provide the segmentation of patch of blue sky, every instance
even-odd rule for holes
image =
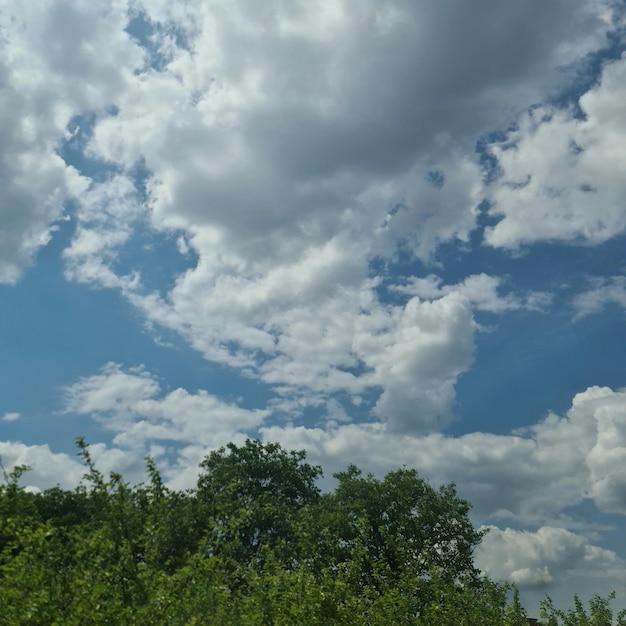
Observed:
[[[373,423],[381,420],[374,416],[373,410],[383,391],[381,387],[373,386],[364,389],[358,395],[351,395],[343,393],[333,396],[338,400],[355,423]]]
[[[624,322],[624,312],[616,307],[609,307],[602,312],[574,322],[566,311],[545,315],[526,312],[514,312],[502,317],[488,332],[479,333],[476,339],[476,358],[473,367],[459,378],[456,386],[457,398],[456,411],[460,418],[451,425],[449,431],[453,436],[475,431],[485,431],[503,434],[543,418],[549,410],[562,415],[569,409],[573,396],[594,385],[607,386],[616,389],[626,386],[626,363],[623,358],[626,341],[626,326]]]
[[[134,165],[132,169],[129,173],[136,191],[138,201],[145,203],[149,201],[148,188],[148,184],[152,175],[151,170],[146,166],[145,159],[141,158]]]
[[[490,151],[490,146],[497,143],[502,150],[511,149],[515,145],[512,143],[507,144],[506,142],[511,133],[518,129],[517,121],[512,121],[510,125],[506,129],[494,130],[486,133],[477,140],[475,146],[475,153],[479,164],[483,174],[482,178],[485,184],[489,184],[493,183],[501,176],[502,172],[497,157]],[[488,208],[488,203],[483,209]]]
[[[597,544],[606,549],[612,550],[618,554],[622,553],[624,542],[624,536],[626,532],[626,522],[623,515],[613,514],[604,514],[598,510],[596,506],[591,502],[585,502],[585,508],[580,514],[585,521],[588,514],[590,520],[602,528],[602,532],[597,534]]]
[[[427,173],[426,178],[430,185],[437,189],[442,189],[445,183],[445,173],[440,170],[432,170]]]
[[[372,368],[368,367],[363,361],[359,359],[354,365],[343,365],[335,367],[337,370],[351,374],[357,377],[359,377],[367,373],[372,371]]]
[[[359,394],[351,394],[344,392],[334,394],[330,397],[338,402],[346,412],[352,422],[358,423],[373,422],[380,421],[373,414],[373,410],[382,392],[382,387],[374,386],[363,389]]]
[[[125,30],[135,41],[145,49],[149,56],[149,67],[158,71],[163,70],[172,59],[166,47],[160,44],[165,39],[170,38],[178,49],[187,49],[189,45],[187,34],[181,29],[172,24],[165,24],[149,20],[144,12],[139,12],[131,18]]]
[[[626,236],[617,236],[603,243],[592,246],[545,242],[538,242],[515,253],[480,244],[483,230],[476,230],[472,235],[470,245],[456,241],[447,242],[439,247],[435,259],[438,263],[437,267],[427,269],[427,273],[435,273],[447,284],[453,284],[470,275],[484,272],[490,275],[503,277],[505,289],[547,291],[558,297],[569,297],[586,286],[586,276],[599,276],[612,275],[624,268],[624,247],[626,243]],[[420,260],[403,264],[407,275],[424,276],[424,267]]]
[[[384,258],[377,256],[368,260],[368,278],[375,278],[379,281],[374,290],[380,302],[389,305],[403,305],[409,299],[406,295],[393,288],[399,284],[404,284],[406,278],[414,276],[425,277],[434,272],[437,268],[431,267],[413,256],[409,250],[400,241],[393,258]]]
[[[73,166],[79,173],[95,182],[100,182],[119,171],[119,167],[98,159],[91,158],[86,148],[91,137],[99,114],[95,112],[91,112],[72,117],[66,129],[70,135],[69,139],[63,142],[57,151],[58,155],[69,165]],[[103,115],[114,116],[118,114],[117,107],[109,106],[104,110]]]
[[[589,277],[610,276],[624,270],[625,235],[592,247],[538,242],[521,257],[480,244],[480,233],[476,231],[469,252],[466,243],[452,241],[441,246],[437,253],[438,266],[430,268],[401,250],[393,262],[372,261],[372,273],[385,277],[377,289],[381,301],[398,305],[403,304],[409,297],[389,288],[403,278],[420,277],[433,273],[440,277],[444,286],[462,282],[467,276],[484,272],[502,279],[501,296],[511,292],[522,299],[526,291],[544,291],[554,299],[543,311],[507,311],[503,313],[474,312],[477,322],[485,327],[485,331],[476,333],[476,359],[471,369],[460,377],[456,387],[458,420],[449,427],[448,433],[458,435],[475,430],[508,433],[511,429],[541,418],[548,409],[564,413],[569,407],[573,396],[591,385],[607,385],[615,389],[626,386],[626,364],[623,359],[623,348],[626,344],[626,328],[623,309],[614,304],[579,320],[574,320],[573,297],[589,287]]]
[[[570,67],[565,67],[560,70],[571,77],[567,84],[566,88],[553,95],[547,102],[557,107],[571,107],[572,113],[579,118],[584,118],[584,113],[579,105],[579,98],[596,85],[601,77],[603,68],[608,64],[619,59],[626,50],[626,28],[623,24],[623,17],[626,13],[626,5],[622,2],[615,2],[616,14],[616,28],[607,32],[607,42],[605,46],[589,53]]]
[[[244,408],[263,408],[271,395],[267,388],[256,380],[234,375],[231,368],[208,362],[176,333],[147,328],[143,316],[116,291],[91,288],[65,279],[63,275],[62,251],[69,243],[73,229],[72,222],[64,222],[46,247],[41,249],[34,265],[16,286],[0,285],[0,371],[12,373],[0,378],[0,414],[17,411],[23,416],[13,422],[2,422],[3,436],[9,439],[26,440],[34,444],[48,443],[55,451],[72,452],[74,436],[99,434],[92,440],[100,441],[100,427],[86,416],[60,414],[64,406],[63,388],[75,382],[81,377],[96,374],[104,364],[111,361],[119,363],[125,368],[144,365],[147,371],[168,382],[164,392],[180,387],[192,392],[202,389],[225,399],[242,399],[237,403]]]
[[[36,263],[16,286],[0,286],[0,343],[3,348],[0,354],[0,369],[11,372],[11,376],[0,377],[1,412],[10,411],[12,406],[19,406],[23,417],[12,425],[13,429],[24,429],[23,439],[39,443],[48,443],[65,448],[75,433],[59,429],[59,418],[54,415],[63,408],[62,388],[87,372],[95,372],[107,361],[125,359],[135,363],[134,353],[153,348],[153,343],[141,330],[141,324],[128,304],[115,292],[90,290],[86,298],[86,287],[64,280],[60,255],[71,235],[71,223],[58,230],[49,244],[40,251]],[[63,417],[64,428],[68,421]]]
[[[181,253],[177,241],[182,235],[176,232],[159,232],[154,230],[145,222],[138,222],[135,226],[131,242],[117,250],[117,254],[113,267],[118,275],[128,275],[136,272],[140,272],[142,291],[146,293],[158,292],[161,296],[165,296],[174,286],[177,278],[189,269],[195,267],[197,263],[197,256],[191,248],[186,253]]]

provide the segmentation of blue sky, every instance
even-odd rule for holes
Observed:
[[[626,528],[626,203],[626,45],[624,4],[610,0],[435,2],[325,0],[200,2],[44,0],[36,9],[7,2],[0,13],[0,146],[0,452],[5,466],[24,462],[33,468],[26,478],[32,488],[75,485],[83,472],[73,450],[76,435],[85,435],[102,470],[122,471],[129,480],[143,480],[143,456],[152,454],[172,487],[193,486],[198,463],[212,448],[251,436],[305,450],[329,475],[352,462],[379,475],[406,463],[436,483],[453,481],[474,506],[474,522],[493,526],[476,558],[488,574],[517,582],[531,611],[546,591],[557,600],[617,590],[619,604],[626,607],[626,558],[621,539]]]

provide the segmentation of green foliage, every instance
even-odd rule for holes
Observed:
[[[435,490],[413,470],[403,469],[388,473],[381,481],[371,475],[363,476],[358,468],[351,466],[345,471],[335,475],[339,483],[335,491],[324,497],[324,515],[317,518],[323,525],[318,531],[320,538],[316,551],[326,559],[325,566],[344,564],[354,570],[354,588],[372,587],[381,593],[405,580],[414,581],[434,573],[452,583],[462,577],[468,584],[478,579],[478,571],[473,567],[472,552],[484,534],[474,529],[468,518],[470,504],[456,496],[454,485],[447,485]]]
[[[211,553],[241,565],[259,563],[268,549],[280,557],[285,564],[297,562],[300,556],[298,530],[299,511],[304,507],[316,502],[321,495],[315,481],[321,476],[321,468],[305,463],[305,452],[286,451],[278,444],[270,443],[265,445],[257,440],[248,440],[241,447],[231,444],[209,454],[200,465],[203,471],[198,480],[197,493],[199,508],[205,517]]]
[[[196,488],[182,493],[165,487],[153,459],[146,459],[147,483],[131,486],[116,472],[105,477],[96,467],[82,437],[77,439],[78,453],[86,468],[83,482],[72,491],[55,488],[34,495],[18,485],[26,466],[4,473],[0,489],[0,625],[195,625],[288,626],[295,625],[437,626],[454,625],[526,626],[527,621],[516,590],[478,575],[471,556],[483,534],[472,527],[468,517],[470,504],[458,497],[453,484],[434,489],[413,470],[400,469],[380,479],[362,473],[353,465],[337,475],[337,488],[323,495],[317,486],[322,469],[306,463],[305,452],[288,452],[278,445],[251,440],[214,451],[204,459]],[[570,613],[558,612],[547,599],[543,611],[551,626],[604,626],[612,616],[607,600],[593,598],[588,617],[579,601]]]
[[[626,626],[626,610],[620,611],[614,620],[614,615],[610,603],[615,597],[615,593],[611,593],[606,599],[596,595],[588,601],[588,612],[585,608],[583,603],[577,595],[574,596],[574,606],[566,611],[555,608],[551,599],[548,595],[541,604],[541,618],[545,620],[546,626],[614,626]]]

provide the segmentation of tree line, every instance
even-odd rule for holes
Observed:
[[[230,444],[205,456],[195,488],[180,492],[167,488],[152,458],[146,458],[147,482],[131,486],[117,472],[105,477],[95,466],[84,439],[77,438],[78,452],[86,468],[84,479],[73,491],[57,487],[34,494],[19,485],[26,466],[4,471],[0,495],[0,625],[227,625],[274,626],[309,625],[528,626],[528,619],[513,585],[488,579],[474,566],[473,553],[485,531],[475,529],[469,520],[470,503],[458,496],[452,483],[435,489],[410,468],[398,469],[379,479],[352,466],[334,475],[338,484],[332,491],[323,494],[318,486],[322,468],[307,463],[304,451],[287,451],[278,444],[248,440],[241,446]],[[611,598],[595,597],[586,609],[577,597],[573,609],[560,612],[547,597],[542,606],[542,618],[547,626],[607,626],[612,623]],[[626,614],[617,615],[619,625],[626,625]]]

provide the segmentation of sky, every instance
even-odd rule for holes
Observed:
[[[492,528],[476,553],[477,564],[492,577],[516,582],[532,615],[545,593],[566,606],[574,594],[617,592],[617,606],[626,606],[626,120],[626,6],[615,0],[264,0],[41,0],[35,4],[0,0],[0,453],[4,466],[30,465],[24,481],[30,488],[75,487],[84,472],[76,456],[75,437],[84,435],[100,470],[122,472],[129,481],[144,480],[144,456],[152,454],[171,488],[193,487],[202,458],[216,447],[254,437],[307,451],[309,461],[324,466],[324,488],[332,488],[332,474],[352,463],[378,476],[406,464],[436,485],[454,481],[461,496],[473,502],[472,521]]]

